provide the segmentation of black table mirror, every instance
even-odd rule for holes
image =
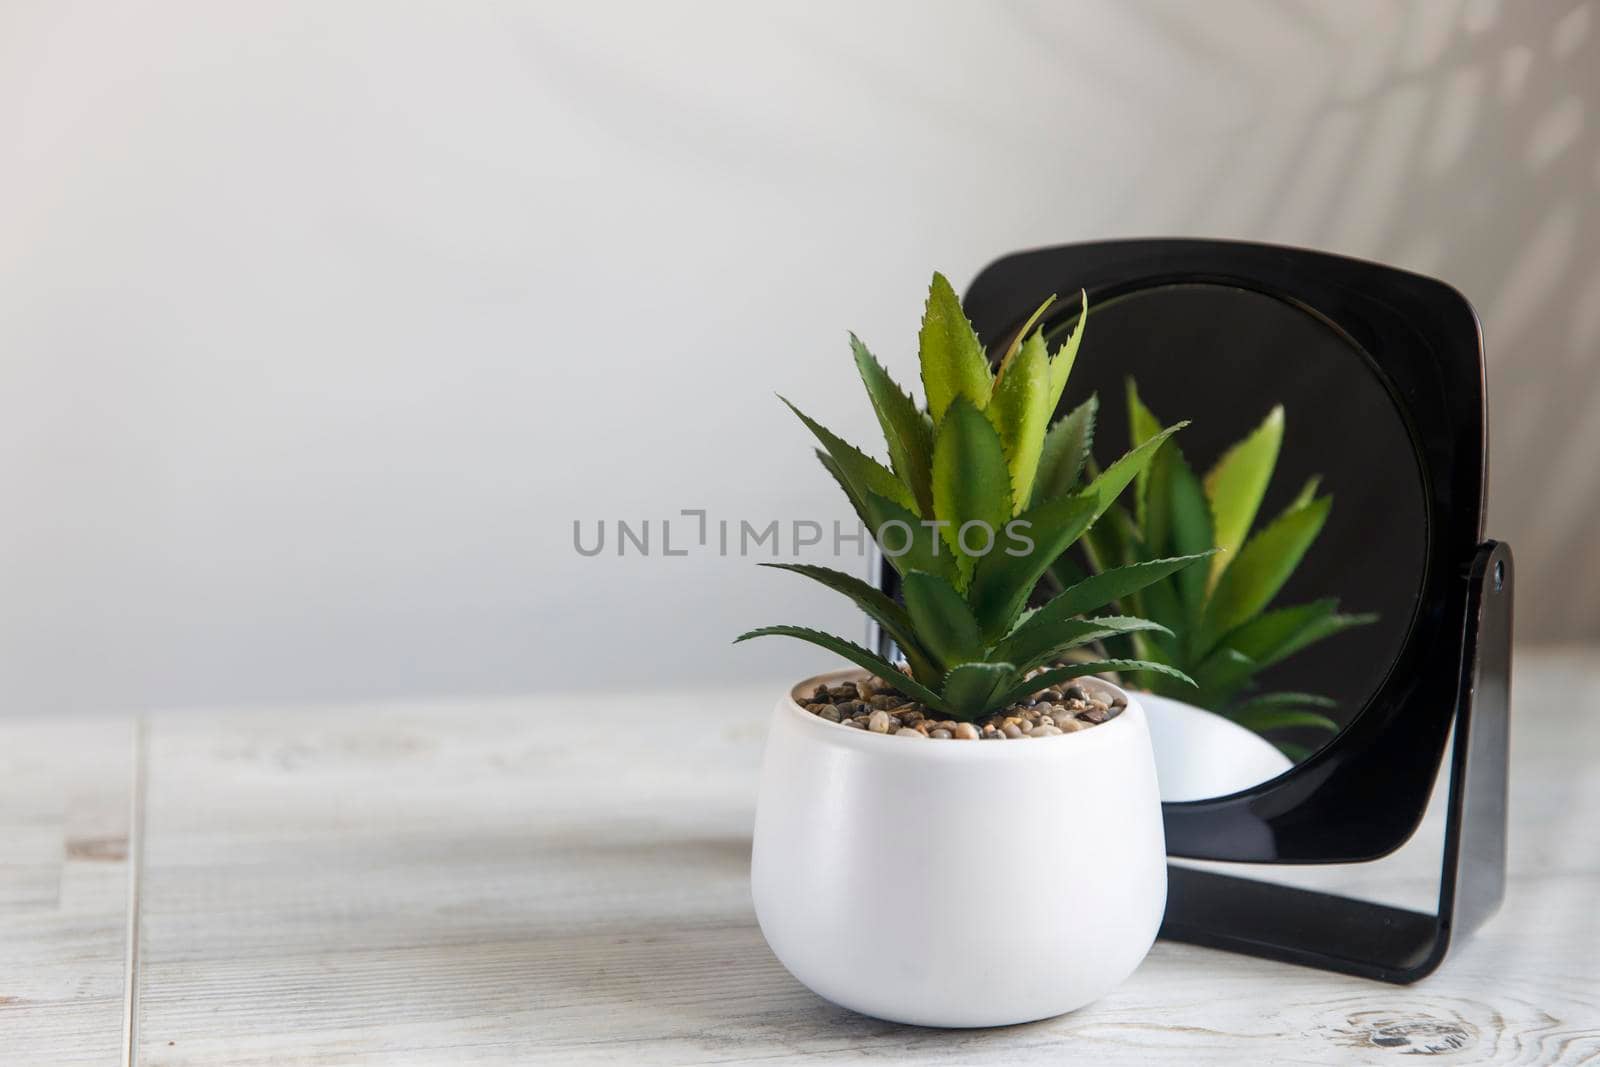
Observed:
[[[1122,534],[1095,538],[1060,565],[1065,575],[1094,569],[1097,554],[1130,562],[1206,534],[1239,559],[1287,513],[1315,504],[1315,534],[1288,536],[1298,559],[1270,601],[1223,639],[1180,632],[1204,612],[1177,602],[1216,593],[1218,572],[1137,611],[1181,630],[1161,654],[1203,680],[1192,693],[1160,685],[1144,701],[1157,751],[1170,856],[1261,864],[1356,863],[1387,856],[1414,834],[1441,768],[1450,776],[1439,909],[1425,913],[1173,865],[1164,937],[1398,982],[1413,981],[1437,968],[1453,936],[1491,915],[1503,895],[1512,565],[1507,546],[1483,539],[1487,420],[1481,342],[1475,314],[1462,296],[1440,282],[1381,266],[1313,252],[1231,242],[1136,239],[1066,246],[1008,255],[981,272],[964,301],[979,336],[1000,352],[1050,293],[1061,296],[1040,321],[1053,348],[1077,323],[1082,288],[1090,309],[1080,352],[1057,416],[1094,404],[1091,464],[1107,464],[1136,442],[1142,426],[1190,421],[1175,439],[1191,497],[1230,492],[1222,462],[1239,443],[1251,440],[1259,504],[1248,528],[1183,533],[1135,498],[1119,509]],[[1171,472],[1138,492],[1182,494]]]

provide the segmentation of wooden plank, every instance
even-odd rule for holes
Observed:
[[[129,802],[134,763],[132,724],[126,719],[8,720],[0,725],[0,1061],[9,1064],[114,1064],[122,1060],[127,911],[129,896]]]
[[[1403,989],[1184,946],[1159,944],[1139,973],[1100,1003],[1060,1019],[997,1031],[941,1032],[887,1025],[832,1007],[801,988],[768,953],[749,911],[747,863],[756,769],[771,691],[716,690],[667,697],[589,696],[444,706],[156,719],[152,729],[144,906],[142,1064],[521,1063],[691,1063],[863,1058],[901,1062],[1384,1063],[1423,1050],[1474,1063],[1576,1063],[1600,1055],[1600,921],[1593,903],[1600,885],[1600,777],[1585,773],[1600,740],[1600,671],[1577,656],[1523,657],[1518,663],[1510,893],[1504,912],[1425,983]],[[1341,878],[1376,897],[1415,903],[1430,898],[1436,857],[1413,850]]]

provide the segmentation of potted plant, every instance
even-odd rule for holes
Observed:
[[[1181,669],[1136,657],[1082,659],[1088,649],[1109,637],[1168,632],[1158,623],[1101,609],[1204,560],[1207,552],[1137,562],[1088,575],[1031,611],[1027,603],[1047,568],[1104,514],[1180,426],[1159,430],[1082,486],[1040,483],[1041,462],[1073,448],[1073,425],[1049,424],[1082,341],[1083,321],[1053,354],[1031,321],[992,366],[947,280],[935,274],[918,340],[926,407],[919,408],[854,336],[854,358],[886,438],[890,466],[884,466],[794,409],[821,444],[820,458],[901,576],[903,604],[856,577],[814,565],[779,565],[845,594],[884,628],[904,658],[895,663],[853,642],[799,626],[769,626],[740,636],[786,635],[828,648],[860,668],[803,681],[778,701],[764,760],[753,847],[752,888],[758,920],[775,954],[803,983],[830,1000],[878,1018],[934,1026],[1004,1025],[1057,1015],[1101,996],[1134,970],[1154,939],[1165,905],[1165,851],[1155,771],[1141,702],[1095,674],[1138,671],[1186,682]]]
[[[1178,668],[1193,684],[1156,674],[1144,677],[1141,702],[1151,721],[1163,798],[1170,801],[1225,795],[1275,776],[1309,753],[1294,732],[1336,732],[1337,724],[1325,714],[1337,704],[1315,692],[1262,692],[1256,677],[1261,671],[1337,633],[1375,621],[1376,614],[1341,614],[1336,597],[1290,606],[1273,606],[1274,600],[1319,535],[1332,508],[1332,495],[1318,493],[1321,478],[1312,476],[1283,511],[1260,524],[1257,516],[1275,470],[1286,425],[1282,405],[1273,407],[1253,431],[1225,451],[1202,478],[1193,471],[1175,442],[1165,442],[1133,483],[1131,509],[1118,502],[1084,540],[1080,551],[1091,573],[1112,571],[1172,553],[1212,553],[1208,565],[1166,576],[1120,598],[1122,609],[1162,624],[1160,629],[1107,637],[1106,644],[1118,654],[1152,660]],[[1130,378],[1126,390],[1128,423],[1134,443],[1154,440],[1163,431]],[[1061,421],[1078,425],[1076,436],[1092,440],[1097,406],[1093,396]],[[1058,587],[1080,581],[1084,572],[1065,557],[1055,562],[1045,584]],[[1054,484],[1075,485],[1081,475],[1076,469],[1047,471]]]

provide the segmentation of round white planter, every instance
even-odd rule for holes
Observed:
[[[1058,737],[1004,742],[912,739],[848,729],[805,713],[793,696],[821,684],[862,677],[858,672],[838,672],[805,682],[779,701],[767,743],[754,834],[751,887],[761,928],[776,957],[804,984],[830,1001],[871,1016],[928,1027],[1006,1026],[1061,1014],[1098,999],[1132,973],[1152,945],[1165,907],[1166,859],[1159,798],[1146,720],[1138,700],[1097,679],[1079,682],[1125,696],[1128,708],[1104,725]]]
[[[1293,767],[1291,760],[1259,735],[1215,713],[1178,700],[1147,693],[1136,694],[1146,713],[1155,757],[1161,800],[1168,802],[1188,801],[1229,795],[1271,779]]]

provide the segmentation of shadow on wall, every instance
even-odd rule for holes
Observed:
[[[1337,250],[1442,277],[1468,295],[1484,321],[1491,396],[1491,504],[1487,533],[1511,543],[1519,558],[1518,637],[1544,642],[1600,639],[1600,371],[1600,3],[1569,2],[1531,4],[1459,3],[1401,4],[1390,10],[1402,30],[1385,40],[1382,62],[1320,89],[1304,108],[1283,109],[1294,128],[1263,130],[1263,123],[1245,121],[1188,180],[1178,216],[1191,233],[1228,233]],[[1265,99],[1294,87],[1281,84],[1287,72],[1241,56],[1217,55],[1217,36],[1198,32],[1193,9],[1140,4],[1124,10],[1172,48],[1207,50],[1194,60],[1213,68],[1235,68],[1263,81],[1248,88]],[[1350,35],[1365,31],[1371,15],[1303,2],[1265,5],[1261,18],[1289,25],[1300,38],[1288,51],[1303,55],[1309,39],[1330,52],[1349,52]],[[1035,24],[1029,30],[1059,34],[1060,28]]]

